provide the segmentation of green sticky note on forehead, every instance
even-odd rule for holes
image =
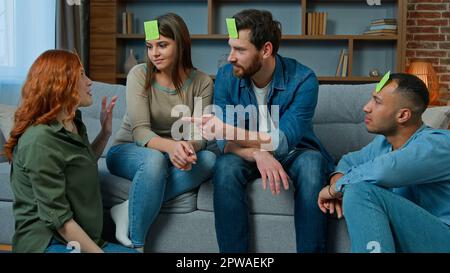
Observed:
[[[390,71],[388,71],[383,77],[377,85],[376,88],[376,93],[379,93],[382,89],[386,83],[389,79],[390,75]]]
[[[237,39],[238,37],[238,32],[237,30],[235,18],[226,18],[226,22],[229,36],[230,38]]]
[[[150,21],[144,22],[145,36],[146,36],[145,40],[154,40],[159,39],[159,35],[158,24],[157,20],[154,20]]]

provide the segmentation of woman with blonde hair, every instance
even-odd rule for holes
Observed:
[[[102,101],[101,120],[101,130],[96,139],[90,145],[78,107],[84,107],[92,105],[91,81],[85,74],[77,54],[61,50],[49,50],[40,55],[32,65],[22,89],[21,103],[15,114],[14,125],[5,147],[5,153],[11,164],[11,185],[15,200],[13,206],[15,221],[15,233],[13,239],[13,252],[133,252],[129,248],[106,242],[101,238],[103,223],[103,212],[97,166],[97,162],[111,134],[112,126],[112,113],[117,97],[113,97],[108,107],[105,96]]]

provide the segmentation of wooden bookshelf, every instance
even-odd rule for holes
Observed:
[[[361,21],[367,20],[367,24],[378,17],[365,18],[372,15],[372,11],[365,1],[353,0],[283,0],[280,8],[275,1],[257,0],[245,1],[215,0],[190,0],[167,2],[159,0],[138,1],[134,0],[90,0],[90,76],[93,80],[111,83],[125,83],[126,76],[122,71],[121,67],[129,49],[134,47],[139,54],[143,57],[144,36],[142,27],[133,34],[121,34],[122,11],[129,10],[135,13],[140,23],[172,10],[184,18],[191,33],[194,65],[206,73],[214,75],[217,61],[228,49],[227,41],[228,37],[224,28],[224,18],[232,15],[241,9],[252,7],[270,10],[276,19],[282,23],[283,31],[281,51],[286,50],[287,54],[280,52],[281,55],[294,58],[312,68],[317,73],[320,83],[365,83],[376,82],[379,78],[368,77],[368,65],[383,58],[369,55],[374,52],[382,55],[386,59],[391,59],[392,65],[386,64],[386,69],[397,72],[405,72],[406,14],[408,0],[385,0],[383,3],[386,15],[381,16],[396,18],[398,34],[386,36],[362,35],[362,31],[347,34],[342,31],[327,31],[326,35],[306,35],[306,12],[328,11],[327,28],[332,29],[333,23],[338,29],[342,20],[344,24],[349,16],[353,20],[359,16]],[[338,61],[336,57],[323,58],[321,52],[338,55],[342,47],[346,49],[348,56],[347,77],[337,77],[321,68],[335,69]],[[317,57],[309,60],[301,57],[302,51],[315,53]],[[296,13],[300,16],[281,16],[285,13]],[[335,15],[342,10],[347,13]],[[362,11],[354,13],[354,9]],[[354,27],[350,23],[349,28]],[[325,10],[330,7],[330,11]]]

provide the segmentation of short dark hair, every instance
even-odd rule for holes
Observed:
[[[266,42],[271,42],[273,47],[272,55],[275,55],[278,51],[281,38],[281,23],[273,19],[272,15],[269,11],[263,10],[250,9],[246,9],[234,15],[233,18],[235,18],[237,30],[249,29],[251,33],[250,34],[250,41],[259,51]]]
[[[427,87],[423,81],[415,75],[402,73],[395,73],[390,75],[390,81],[396,82],[398,86],[395,91],[406,97],[410,101],[415,108],[411,110],[420,116],[425,111],[428,106],[429,102],[429,93]]]

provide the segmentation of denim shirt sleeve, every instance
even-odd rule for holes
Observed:
[[[357,166],[369,161],[373,158],[381,154],[381,147],[382,143],[385,138],[382,136],[378,136],[367,145],[360,150],[346,154],[341,158],[335,170],[335,172],[346,174],[353,166]]]
[[[270,137],[271,135],[272,145],[276,148],[273,152],[276,158],[281,158],[289,152],[289,147],[287,138],[283,131],[279,130],[281,129],[277,129],[270,132],[269,133]]]
[[[214,109],[215,115],[223,121],[226,122],[226,116],[225,110],[227,105],[232,103],[229,96],[229,91],[231,87],[230,82],[226,75],[224,67],[223,67],[218,70],[216,77],[214,88]],[[217,139],[216,142],[218,146],[221,153],[224,153],[224,148],[226,144],[226,140],[221,140]],[[218,116],[217,110],[220,110],[222,114]]]
[[[312,120],[318,100],[318,82],[315,74],[311,71],[306,77],[306,79],[295,87],[296,88],[293,101],[280,119],[279,127],[279,131],[280,144],[275,151],[276,155],[281,156],[296,147],[306,133],[312,130]]]
[[[448,134],[438,133],[429,133],[410,140],[410,142],[404,147],[394,151],[385,153],[371,159],[364,163],[351,167],[346,173],[336,184],[336,190],[341,191],[345,190],[344,185],[361,182],[373,183],[386,188],[395,188],[419,184],[431,183],[437,181],[450,180],[450,168],[448,168],[448,162],[450,162],[450,143]]]

